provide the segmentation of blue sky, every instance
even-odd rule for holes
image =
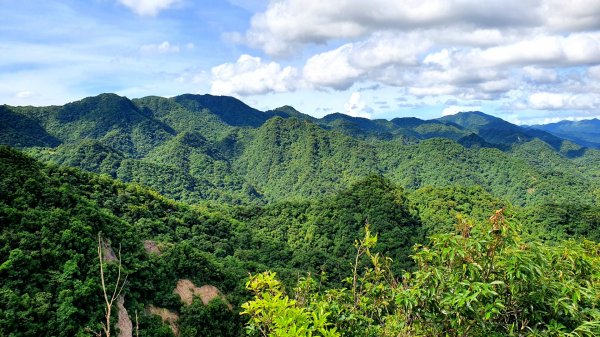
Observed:
[[[204,0],[93,0],[79,1],[0,0],[3,18],[0,22],[0,104],[21,105],[42,105],[61,104],[105,92],[112,92],[132,98],[151,95],[172,96],[184,93],[206,93],[235,96],[261,111],[288,104],[305,113],[320,117],[334,111],[371,118],[391,118],[401,116],[433,118],[459,111],[480,110],[517,123],[544,123],[565,119],[580,119],[600,117],[600,0],[488,0],[342,0],[336,1],[302,0]]]

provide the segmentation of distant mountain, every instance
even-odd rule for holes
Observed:
[[[457,140],[469,134],[470,133],[458,127],[445,124],[436,120],[424,120],[413,117],[401,118],[395,118],[390,121],[382,119],[377,119],[373,120],[359,117],[354,117],[339,113],[333,113],[320,119],[315,122],[327,129],[337,131],[353,137],[366,138],[374,138],[388,140],[395,138],[403,138],[415,140],[423,140],[437,137],[446,138]]]
[[[61,142],[60,140],[47,133],[42,126],[33,119],[15,112],[12,108],[4,105],[0,107],[0,144],[9,144],[18,147],[23,147],[42,146],[53,147],[58,146]]]
[[[77,143],[86,139],[98,140],[115,150],[128,154],[134,157],[142,157],[152,148],[175,135],[175,131],[169,126],[154,118],[125,97],[114,94],[102,94],[97,96],[87,98],[61,106],[41,107],[18,107],[13,110],[26,117],[34,120],[44,128],[46,132],[63,143]]]
[[[562,121],[555,123],[540,125],[532,125],[527,127],[531,129],[543,130],[559,137],[570,140],[582,146],[596,148],[600,149],[600,119],[588,119],[590,120],[572,121]]]
[[[600,161],[600,151],[588,150],[541,130],[523,128],[480,112],[463,113],[432,120],[405,118],[371,120],[337,113],[318,119],[304,114],[288,106],[264,112],[255,109],[232,97],[188,94],[169,98],[152,96],[132,100],[113,94],[103,94],[61,106],[41,107],[0,107],[0,143],[20,148],[41,160],[106,174],[126,182],[134,182],[150,187],[171,198],[191,202],[214,200],[232,203],[265,202],[317,196],[334,193],[367,176],[382,175],[403,187],[413,190],[426,186],[443,187],[456,185],[481,186],[494,195],[518,204],[575,198],[592,202],[597,184],[595,164]],[[539,151],[547,152],[552,164],[538,158]]]
[[[447,124],[456,126],[476,134],[486,142],[497,146],[502,149],[509,149],[512,145],[530,141],[536,138],[540,139],[551,145],[555,150],[559,151],[565,140],[546,132],[537,130],[533,130],[515,125],[493,116],[477,111],[471,112],[462,112],[452,115],[442,117],[437,120]]]
[[[464,112],[453,115],[431,120],[424,120],[413,117],[403,118],[395,118],[390,121],[381,119],[370,120],[366,118],[354,117],[339,113],[333,113],[313,122],[329,130],[337,131],[353,137],[365,139],[372,138],[383,140],[390,140],[396,138],[401,138],[414,141],[419,141],[434,138],[447,138],[458,142],[468,147],[474,146],[485,147],[494,147],[507,151],[514,145],[530,141],[537,138],[547,142],[557,151],[562,151],[565,140],[545,131],[521,127],[478,111]]]

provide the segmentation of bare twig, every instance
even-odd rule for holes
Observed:
[[[110,333],[111,323],[110,325],[112,307],[114,302],[117,297],[119,297],[125,285],[127,277],[121,282],[122,261],[121,256],[121,248],[119,245],[118,257],[118,271],[117,280],[112,295],[109,300],[107,293],[107,289],[105,284],[104,269],[103,265],[104,265],[103,255],[104,241],[103,241],[100,233],[98,233],[98,255],[100,267],[101,287],[102,285],[103,294],[105,302],[105,323],[102,323],[102,328],[106,336],[106,337],[110,337]]]

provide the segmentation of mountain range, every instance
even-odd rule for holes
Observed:
[[[521,127],[481,112],[464,112],[436,119],[400,118],[389,120],[373,120],[334,113],[319,119],[302,113],[289,106],[267,111],[259,111],[232,97],[188,94],[167,98],[152,96],[133,100],[113,94],[102,94],[60,106],[38,107],[0,106],[0,143],[22,149],[40,160],[71,166],[148,186],[172,198],[185,201],[218,200],[234,203],[263,202],[313,196],[339,191],[349,184],[371,174],[384,175],[404,187],[412,190],[429,185],[441,187],[455,185],[482,186],[489,192],[518,204],[544,200],[567,199],[574,194],[592,201],[596,192],[599,151],[579,145],[575,136],[566,137],[574,127]],[[593,144],[594,127],[588,127],[587,145]],[[572,186],[552,183],[557,179],[567,179]]]
[[[593,119],[574,121],[568,121],[566,120],[554,123],[542,125],[534,125],[528,127],[531,129],[535,129],[545,131],[553,134],[559,137],[570,140],[582,146],[594,148],[600,148],[600,120],[595,118]]]
[[[435,327],[462,312],[461,321],[487,322],[496,335],[511,335],[513,327],[503,318],[484,318],[488,311],[468,308],[463,296],[476,296],[471,305],[506,311],[506,318],[531,307],[532,327],[551,331],[559,318],[568,332],[597,321],[598,277],[598,244],[600,236],[600,151],[544,130],[518,126],[480,112],[466,112],[431,120],[412,118],[373,120],[333,114],[317,119],[287,106],[268,111],[255,110],[235,98],[204,95],[183,95],[171,98],[149,97],[131,100],[114,94],[104,94],[61,106],[35,107],[0,106],[0,177],[0,336],[98,336],[106,325],[114,335],[179,337],[192,336],[251,336],[250,319],[241,314],[254,303],[249,287],[263,276],[263,285],[277,290],[254,297],[281,303],[273,306],[274,321],[305,322],[284,316],[288,309],[309,313],[299,306],[325,300],[323,317],[352,336],[378,326],[387,328],[393,320],[373,321],[370,314],[406,307],[398,301],[414,292],[418,311],[433,310],[423,327]],[[115,293],[115,305],[105,304],[103,287]],[[366,308],[357,312],[353,292],[357,289]],[[442,300],[423,304],[423,293]],[[405,312],[390,311],[390,318],[406,317]],[[112,308],[112,321],[105,317],[107,306]],[[372,303],[382,303],[384,310],[372,309]],[[118,293],[119,274],[126,280]],[[308,303],[303,295],[318,292]],[[446,306],[448,314],[439,313],[440,303]],[[480,284],[490,290],[478,295]],[[571,316],[565,316],[563,308],[571,308]],[[392,287],[397,295],[387,297]],[[364,336],[382,336],[375,331]]]

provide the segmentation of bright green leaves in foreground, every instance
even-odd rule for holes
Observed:
[[[418,269],[398,277],[391,274],[388,260],[370,252],[377,239],[367,229],[365,239],[357,243],[357,256],[352,277],[348,278],[349,289],[332,289],[320,292],[318,282],[311,278],[301,280],[295,291],[295,300],[287,296],[272,272],[253,276],[246,287],[255,293],[254,299],[244,304],[244,314],[251,316],[246,328],[251,335],[270,336],[555,336],[597,336],[600,332],[600,245],[589,241],[566,241],[551,245],[526,241],[520,237],[518,228],[506,221],[503,210],[498,210],[487,224],[473,224],[459,219],[457,233],[433,236],[427,246],[418,247],[413,257]]]
[[[327,319],[330,314],[327,310],[327,304],[319,301],[316,306],[289,298],[283,291],[283,285],[275,279],[275,273],[269,272],[264,272],[253,277],[247,282],[246,287],[255,293],[255,300],[242,304],[243,314],[252,316],[251,317],[246,331],[251,335],[290,337],[307,336],[336,337],[340,335]]]

